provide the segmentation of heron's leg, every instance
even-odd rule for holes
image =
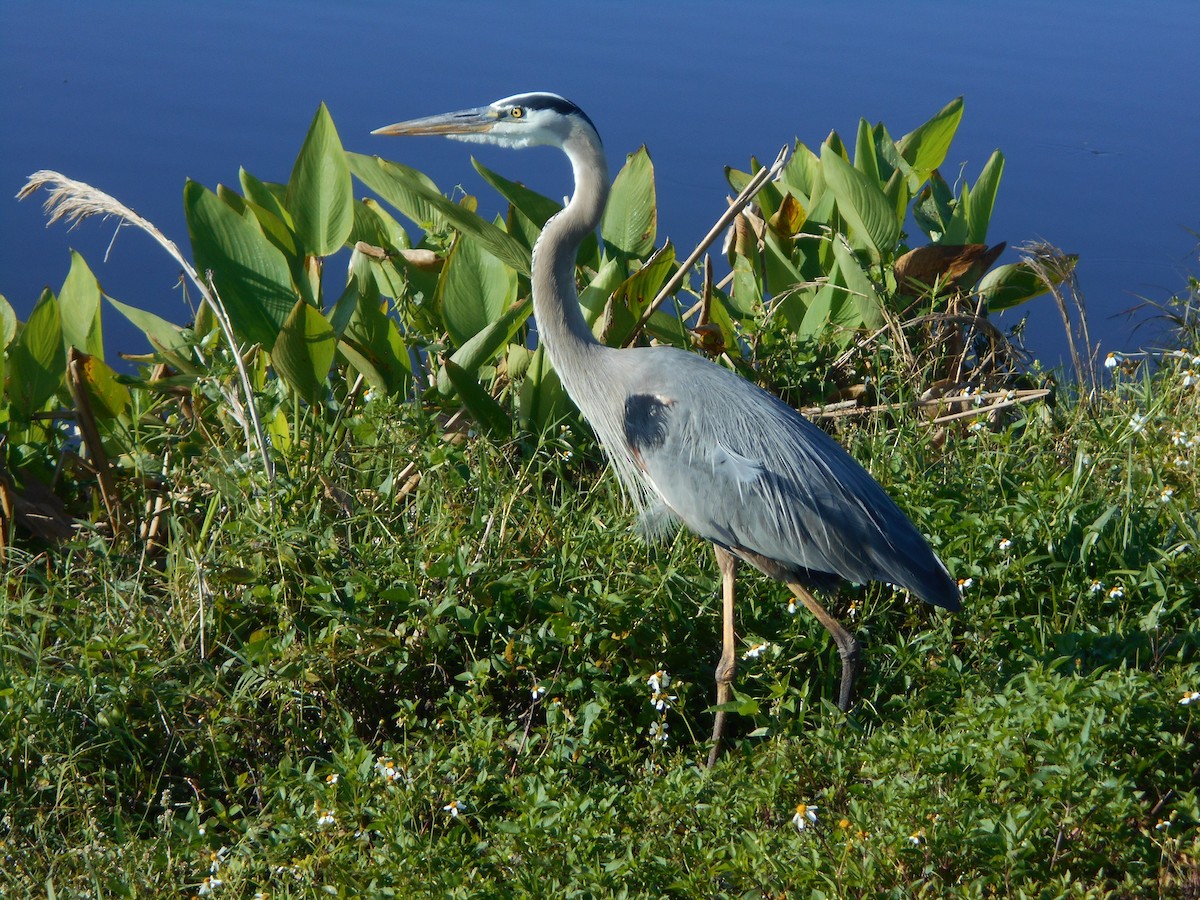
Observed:
[[[853,695],[854,683],[861,669],[861,651],[859,643],[813,596],[808,590],[796,583],[789,583],[790,590],[813,614],[830,633],[837,645],[842,662],[842,676],[838,704],[839,708],[844,712],[850,708]]]
[[[734,610],[736,557],[720,546],[714,544],[715,555],[722,578],[723,612],[723,646],[722,655],[716,670],[716,702],[718,706],[731,701],[731,686],[736,670],[736,640],[734,622]],[[725,722],[726,713],[719,709],[715,715],[712,737],[712,745],[708,761],[709,769],[714,766],[721,750],[721,740]]]

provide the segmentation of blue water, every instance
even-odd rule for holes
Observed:
[[[1163,301],[1199,271],[1195,230],[1200,230],[1200,9],[1194,0],[973,4],[939,0],[843,3],[449,2],[231,2],[2,0],[0,14],[0,290],[25,317],[45,284],[57,289],[68,269],[68,246],[83,251],[110,295],[182,323],[191,315],[174,287],[179,273],[155,245],[132,231],[98,223],[46,230],[39,202],[10,200],[33,170],[48,167],[101,187],[152,220],[188,250],[181,201],[184,178],[236,184],[239,164],[263,179],[285,181],[318,101],[327,101],[346,147],[399,159],[429,173],[444,190],[460,183],[493,212],[500,203],[471,169],[469,155],[554,197],[570,191],[569,171],[550,149],[515,153],[440,141],[373,138],[370,129],[405,118],[477,104],[526,89],[556,90],[583,105],[602,132],[615,171],[627,153],[647,143],[659,177],[660,231],[685,249],[695,243],[725,207],[724,164],[745,168],[751,154],[767,159],[796,136],[815,147],[833,128],[851,139],[859,116],[886,123],[896,136],[919,124],[960,93],[967,112],[943,172],[973,179],[993,148],[1003,149],[1008,161],[989,238],[1015,243],[1042,238],[1082,257],[1078,275],[1094,328],[1105,349],[1129,349],[1155,341],[1155,331],[1119,314],[1145,298]],[[1048,300],[1028,306],[1030,346],[1052,365],[1064,355],[1063,328]],[[110,351],[144,351],[145,341],[114,315],[105,318]]]

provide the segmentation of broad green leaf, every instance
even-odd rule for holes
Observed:
[[[476,334],[501,317],[515,299],[517,287],[517,274],[469,236],[463,235],[456,242],[443,268],[438,287],[444,324],[455,344],[460,347]]]
[[[612,294],[620,285],[625,277],[625,267],[617,258],[608,258],[580,294],[579,302],[584,312],[585,319],[595,334],[596,324],[602,317]]]
[[[361,283],[355,311],[342,332],[338,350],[375,390],[391,395],[408,389],[412,372],[407,348],[395,320],[386,315],[381,299],[371,278],[356,276],[355,280]]]
[[[823,184],[820,162],[816,155],[805,145],[797,140],[793,152],[780,174],[780,182],[798,196],[802,204],[807,208],[810,204],[813,196]]]
[[[128,410],[131,399],[130,390],[119,381],[116,372],[102,360],[89,354],[80,353],[77,363],[73,363],[74,370],[78,371],[84,388],[87,392],[94,415],[99,419],[110,420],[118,418]]]
[[[563,209],[561,204],[516,182],[511,181],[489,169],[473,157],[472,162],[475,168],[484,179],[540,230],[550,218]]]
[[[295,225],[291,214],[286,207],[287,185],[271,182],[263,182],[241,167],[239,173],[239,180],[245,199],[272,213],[290,229],[294,231]]]
[[[103,344],[100,312],[102,292],[99,284],[82,256],[75,251],[71,251],[71,267],[58,296],[58,303],[61,317],[64,345],[71,346],[92,356],[103,357]]]
[[[559,422],[567,410],[567,398],[558,375],[554,370],[543,345],[539,345],[531,358],[525,378],[520,387],[518,420],[521,428],[535,434],[543,433],[549,426]]]
[[[211,270],[216,288],[239,338],[271,348],[296,303],[297,297],[286,258],[263,234],[257,225],[244,219],[204,186],[189,180],[184,190],[185,210],[196,265],[202,277]]]
[[[110,297],[106,297],[109,303],[129,321],[143,332],[155,350],[162,354],[175,368],[185,371],[195,371],[196,367],[188,352],[193,340],[184,329],[152,313],[122,303]]]
[[[836,198],[838,210],[850,225],[851,231],[850,237],[857,247],[867,250],[874,262],[893,251],[900,234],[900,223],[888,198],[879,185],[868,180],[866,176],[848,164],[829,144],[822,146],[822,166],[827,184]]]
[[[675,256],[673,244],[669,240],[639,269],[621,283],[613,292],[606,306],[600,340],[610,346],[619,347],[625,342],[650,303],[665,283],[675,265]]]
[[[959,245],[967,243],[966,239],[972,199],[970,186],[964,182],[959,196],[955,202],[952,215],[946,225],[945,231],[941,237],[940,242],[949,245]]]
[[[412,248],[411,240],[402,225],[376,201],[372,198],[365,198],[354,205],[354,224],[350,238],[352,242],[363,241],[392,251]]]
[[[860,119],[856,140],[854,167],[864,175],[868,181],[878,186],[884,184],[880,174],[879,162],[876,154],[874,133],[866,119]]]
[[[913,215],[918,224],[934,243],[943,242],[944,236],[953,217],[957,202],[949,185],[938,172],[934,171],[928,176],[929,183],[922,188],[913,205]]]
[[[971,192],[971,200],[967,222],[966,243],[985,243],[998,189],[1005,163],[1004,156],[997,149],[990,157],[980,174]]]
[[[832,308],[836,294],[840,292],[840,288],[832,284],[826,284],[810,299],[797,329],[798,336],[802,338],[811,338],[821,334],[828,328],[832,315]]]
[[[529,275],[531,265],[531,252],[514,237],[472,212],[444,197],[427,177],[413,169],[375,157],[346,152],[346,158],[353,174],[408,218],[427,229],[434,225],[453,228],[476,239],[494,256],[522,274]]]
[[[491,361],[508,343],[527,320],[532,310],[531,304],[521,303],[513,306],[500,318],[480,331],[458,349],[450,359],[464,371],[474,375],[480,367]],[[446,396],[453,391],[453,386],[449,379],[449,372],[444,366],[439,372],[437,382],[438,390]]]
[[[915,182],[910,182],[910,190],[915,191],[928,175],[941,165],[959,125],[963,114],[963,97],[957,97],[928,121],[899,139],[896,143],[902,155],[912,168]]]
[[[851,327],[864,327],[873,330],[879,327],[883,322],[882,306],[883,302],[870,279],[849,247],[841,240],[835,237],[833,244],[834,253],[843,280],[857,312],[857,322]]]
[[[351,178],[345,155],[335,127],[325,104],[321,103],[315,115],[289,179],[286,206],[293,217],[297,236],[307,255],[326,256],[341,248],[350,232],[353,219],[353,200]]]
[[[14,310],[5,297],[0,293],[0,352],[8,347],[15,335],[17,327],[17,319]]]
[[[739,253],[734,255],[730,300],[739,318],[753,317],[762,304],[764,292],[762,287],[760,273],[749,258]]]
[[[656,238],[657,213],[653,166],[646,148],[642,146],[638,151],[629,155],[625,164],[615,178],[609,200],[601,222],[601,236],[610,253],[628,258],[644,258],[653,250]]]
[[[768,229],[764,242],[764,254],[766,289],[768,293],[775,294],[785,291],[806,280],[796,266],[793,258],[776,234]]]
[[[8,394],[14,408],[26,421],[52,397],[64,382],[66,354],[63,339],[59,306],[54,295],[47,289],[42,294],[26,323],[8,349]]]
[[[308,403],[315,404],[323,398],[325,391],[325,381],[333,361],[337,343],[333,330],[320,311],[302,300],[297,300],[271,349],[271,360],[277,372]]]
[[[512,428],[511,418],[503,408],[480,383],[474,374],[463,369],[450,358],[442,363],[448,378],[453,385],[464,405],[479,425],[482,431],[492,438],[503,438],[511,434]]]
[[[998,266],[986,273],[980,281],[977,290],[986,302],[989,312],[997,312],[1017,306],[1048,291],[1048,285],[1026,261]],[[1074,267],[1078,257],[1073,255],[1068,257],[1070,268]]]

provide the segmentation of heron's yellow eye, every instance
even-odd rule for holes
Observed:
[[[523,107],[519,106],[511,108],[510,113],[511,117],[519,119],[525,115],[525,111]]]

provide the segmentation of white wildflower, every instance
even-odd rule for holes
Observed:
[[[1148,420],[1148,416],[1136,413],[1131,416],[1129,424],[1132,433],[1139,433],[1143,431]]]
[[[402,774],[392,759],[387,757],[379,757],[375,764],[375,768],[380,775],[388,782],[393,782],[399,779]]]
[[[442,808],[444,811],[449,813],[452,818],[457,818],[465,807],[465,802],[457,800],[452,800]]]
[[[1006,538],[1001,540],[998,545],[1000,551],[1005,552],[1009,551],[1012,546],[1012,542],[1011,539]]]
[[[669,724],[665,722],[652,722],[649,727],[648,735],[651,740],[657,740],[662,742],[666,742],[669,736],[667,733],[669,728]]]
[[[755,659],[760,657],[764,651],[770,646],[768,642],[762,642],[752,646],[749,650],[746,651],[743,657],[745,659]]]
[[[1094,580],[1089,587],[1089,594],[1095,594],[1104,590],[1104,584],[1098,580]]]
[[[1190,692],[1185,692],[1179,702],[1180,705],[1190,705],[1194,703],[1200,703],[1200,691],[1194,691]]]
[[[804,803],[801,803],[796,806],[794,815],[791,820],[797,829],[802,832],[811,824],[816,824],[818,806]]]
[[[653,693],[659,693],[665,691],[670,683],[671,679],[668,673],[663,670],[659,670],[650,676],[647,682]]]
[[[1111,599],[1120,599],[1124,597],[1123,587],[1121,585],[1117,585],[1108,590],[1108,597]]]
[[[223,846],[216,851],[210,854],[210,872],[214,874],[218,872],[221,865],[223,864],[228,853],[228,848]]]

